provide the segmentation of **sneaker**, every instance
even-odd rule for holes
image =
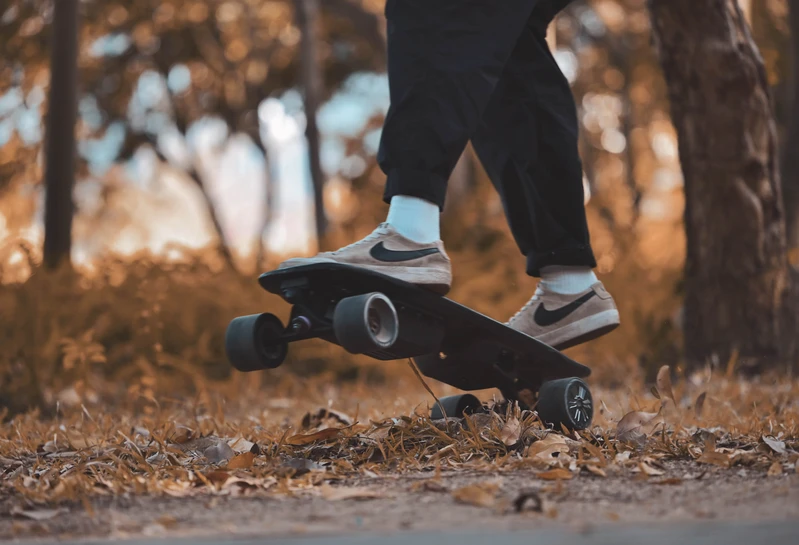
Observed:
[[[437,293],[446,294],[451,286],[451,262],[440,240],[432,243],[421,244],[406,238],[400,234],[388,223],[383,223],[371,234],[359,241],[332,252],[324,252],[312,257],[304,258],[292,258],[280,264],[278,269],[321,263],[338,263],[360,267],[426,288]]]
[[[531,299],[508,323],[510,327],[533,337],[556,349],[562,350],[595,339],[610,332],[620,325],[619,313],[611,295],[607,291],[600,281],[584,292],[576,294],[547,293],[539,288]]]

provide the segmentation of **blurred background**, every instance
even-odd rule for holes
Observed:
[[[288,257],[337,247],[370,233],[388,211],[381,198],[385,178],[374,160],[389,99],[385,62],[386,40],[382,0],[56,0],[2,0],[0,18],[0,412],[157,395],[188,395],[238,384],[222,352],[225,327],[234,316],[267,311],[287,315],[286,305],[257,288],[256,276]],[[599,275],[619,302],[624,326],[606,338],[569,353],[595,369],[594,380],[611,387],[652,376],[662,364],[679,369],[684,360],[682,307],[686,248],[684,217],[685,191],[676,131],[670,116],[668,89],[653,42],[652,16],[644,0],[585,0],[573,2],[551,25],[548,36],[556,59],[572,85],[580,118],[587,207]],[[452,298],[504,321],[530,297],[535,286],[508,231],[499,199],[471,150],[467,149],[453,174],[443,218],[443,236],[455,264]],[[795,68],[798,6],[789,0],[740,1],[765,67],[779,140],[788,147]],[[370,362],[319,342],[293,346],[287,364],[257,378],[264,388],[291,388],[305,380],[385,382],[394,372],[409,372],[405,365]],[[75,119],[75,142],[69,137]]]

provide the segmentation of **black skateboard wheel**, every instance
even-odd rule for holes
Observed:
[[[554,426],[554,430],[559,430],[562,425],[571,430],[579,430],[586,429],[591,423],[593,415],[593,402],[590,390],[585,382],[578,378],[566,378],[544,382],[539,391],[538,402],[536,406],[539,417],[544,423]]]
[[[283,325],[278,317],[272,314],[266,313],[234,318],[228,326],[225,339],[225,347],[227,356],[233,367],[240,371],[247,372],[280,367],[287,354],[288,347],[286,342],[279,339],[284,331]]]
[[[399,320],[395,309],[390,299],[381,293],[376,292],[346,298],[339,301],[335,308],[333,320],[333,327],[338,344],[352,354],[363,354],[390,348],[398,338],[399,330]]]
[[[458,418],[468,414],[472,414],[482,409],[482,404],[478,398],[470,393],[444,397],[439,400],[446,413],[446,417],[454,417]],[[445,418],[441,406],[437,403],[432,406],[430,418],[434,420]]]

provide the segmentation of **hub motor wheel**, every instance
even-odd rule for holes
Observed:
[[[279,340],[284,331],[283,325],[278,317],[272,314],[265,313],[261,314],[238,317],[231,321],[226,331],[225,344],[226,353],[231,364],[239,371],[247,372],[279,367],[287,355],[288,346],[286,341]]]
[[[335,308],[333,320],[333,327],[338,344],[352,354],[359,354],[382,350],[390,348],[398,338],[399,330],[399,322],[396,311],[389,298],[381,293],[375,292],[346,298],[339,301]]]
[[[443,397],[439,400],[441,405],[436,403],[432,406],[430,417],[434,421],[445,417],[442,411],[442,405],[447,418],[459,418],[482,410],[483,406],[480,400],[475,396],[471,394],[462,394]]]
[[[592,396],[588,385],[582,380],[578,378],[567,378],[545,382],[540,389],[536,408],[541,420],[547,424],[553,425],[556,430],[560,429],[561,425],[571,430],[582,430],[590,426],[594,410]]]

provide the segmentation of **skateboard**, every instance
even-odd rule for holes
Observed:
[[[228,326],[225,342],[228,359],[235,368],[244,372],[275,368],[283,363],[290,343],[315,338],[339,345],[350,353],[367,355],[378,360],[394,360],[412,358],[423,374],[465,391],[497,388],[507,400],[519,402],[522,407],[536,410],[541,420],[557,428],[584,429],[590,425],[594,413],[590,389],[583,379],[590,375],[591,370],[544,343],[454,301],[420,287],[358,267],[331,263],[308,265],[272,271],[260,276],[259,283],[267,291],[278,295],[292,306],[288,326],[271,313],[237,317]],[[431,418],[459,416],[482,410],[482,403],[472,394],[462,394],[443,398],[431,410]]]

